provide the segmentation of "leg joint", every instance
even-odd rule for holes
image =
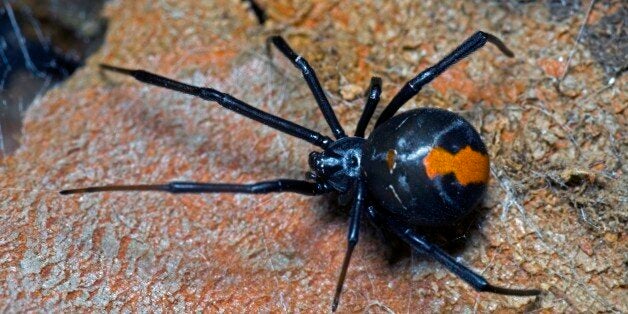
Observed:
[[[303,57],[299,55],[296,58],[294,61],[295,66],[297,66],[302,72],[304,76],[310,75],[312,72],[311,66],[309,64]]]

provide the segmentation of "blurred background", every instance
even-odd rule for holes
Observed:
[[[23,117],[25,111],[33,101],[40,97],[48,90],[64,80],[83,64],[85,59],[101,45],[106,27],[106,20],[100,15],[105,0],[2,0],[0,7],[0,155],[10,154],[18,147]]]

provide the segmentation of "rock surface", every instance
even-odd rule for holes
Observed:
[[[350,268],[339,311],[348,312],[628,311],[626,289],[626,127],[627,81],[591,56],[604,47],[592,46],[593,40],[575,42],[587,8],[579,5],[565,13],[542,2],[492,1],[368,1],[362,5],[347,1],[282,1],[262,2],[271,20],[262,28],[240,1],[144,1],[111,1],[104,12],[109,20],[108,36],[100,51],[65,84],[51,91],[28,110],[21,149],[0,161],[0,308],[8,312],[105,310],[243,312],[327,312],[344,252],[347,217],[332,199],[291,195],[169,195],[157,193],[108,193],[61,197],[56,191],[62,188],[109,183],[150,183],[177,180],[248,182],[279,177],[302,178],[312,146],[203,101],[99,71],[98,62],[140,68],[194,84],[212,86],[305,126],[326,132],[326,125],[298,72],[273,51],[272,63],[263,43],[268,34],[281,33],[316,68],[343,126],[352,133],[363,105],[362,95],[372,74],[384,78],[383,105],[409,79],[479,29],[498,34],[517,55],[512,60],[488,46],[449,70],[403,108],[431,105],[458,111],[471,121],[485,138],[492,160],[492,179],[480,220],[474,222],[462,248],[453,254],[496,284],[512,287],[540,287],[546,292],[537,298],[517,298],[478,293],[434,262],[418,253],[389,264],[382,242],[366,224]],[[592,10],[586,24],[593,27],[613,14],[625,14],[620,1],[599,1]]]

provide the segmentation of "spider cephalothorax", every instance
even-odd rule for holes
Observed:
[[[352,137],[346,137],[333,142],[324,152],[312,152],[309,156],[309,164],[311,168],[313,176],[309,176],[317,181],[328,185],[335,190],[342,193],[347,192],[355,183],[360,178],[362,170],[362,163],[363,149],[365,142],[364,138]]]

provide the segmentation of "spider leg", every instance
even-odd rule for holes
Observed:
[[[513,289],[496,286],[491,284],[484,278],[466,266],[458,262],[450,255],[435,245],[431,243],[424,237],[416,233],[402,223],[391,219],[385,215],[379,215],[372,206],[368,210],[368,215],[374,219],[381,222],[414,249],[425,253],[429,255],[471,286],[477,291],[482,292],[489,292],[499,294],[514,296],[535,296],[540,294],[542,290],[536,289]]]
[[[294,123],[260,110],[230,95],[211,88],[206,88],[190,85],[180,82],[142,70],[135,70],[122,68],[104,64],[100,64],[102,69],[131,76],[142,82],[176,91],[192,95],[209,101],[213,101],[226,108],[247,117],[257,121],[282,132],[302,139],[322,148],[325,148],[334,141],[329,138],[319,133]]]
[[[375,128],[386,121],[396,113],[400,107],[419,92],[423,86],[427,84],[437,77],[450,67],[459,61],[482,47],[488,42],[493,44],[504,54],[509,57],[514,57],[514,54],[506,46],[503,42],[494,35],[480,31],[478,31],[451,52],[435,65],[423,71],[405,84],[402,88],[393,98],[389,104],[384,110],[376,122]]]
[[[263,25],[267,19],[267,17],[266,13],[259,5],[256,1],[252,0],[243,0],[243,2],[248,2],[250,7],[257,19],[259,24]]]
[[[335,137],[339,139],[347,136],[346,135],[335,114],[327,98],[313,69],[306,60],[306,59],[294,52],[293,50],[283,38],[279,36],[273,36],[270,39],[277,49],[287,58],[292,62],[294,66],[300,69],[310,89]]]
[[[355,197],[350,214],[350,219],[347,237],[348,244],[341,270],[340,276],[339,276],[332,304],[332,312],[335,312],[338,306],[344,282],[353,251],[359,239],[359,235],[360,219],[365,206],[365,182],[359,180],[355,195]]]
[[[130,185],[117,185],[95,186],[83,188],[72,189],[68,189],[60,191],[61,195],[85,193],[120,191],[153,191],[166,192],[175,194],[188,193],[233,193],[256,194],[261,194],[277,192],[291,192],[306,195],[319,195],[331,191],[331,189],[322,184],[299,180],[285,179],[280,179],[269,181],[263,181],[255,183],[247,184],[209,183],[191,182],[175,181],[164,184]]]
[[[361,116],[358,122],[354,136],[359,137],[364,137],[366,129],[380,99],[382,82],[381,78],[377,77],[372,77],[370,85],[368,91],[367,100]]]

